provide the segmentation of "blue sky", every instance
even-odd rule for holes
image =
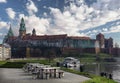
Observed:
[[[88,36],[94,38],[95,38],[96,34],[101,33],[103,33],[104,34],[106,38],[112,37],[114,39],[114,43],[118,43],[120,46],[120,36],[119,38],[120,32],[120,0],[0,0],[0,42],[2,42],[2,40],[7,33],[11,23],[15,36],[16,35],[18,35],[19,26],[20,20],[23,16],[24,17],[26,25],[27,31],[27,33],[31,33],[32,29],[35,28],[37,32],[38,35],[50,34],[67,34],[71,36]]]

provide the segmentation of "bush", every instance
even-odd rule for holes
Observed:
[[[0,68],[21,68],[27,63],[38,63],[48,65],[50,64],[51,65],[55,65],[53,64],[54,62],[55,61],[51,61],[51,64],[49,62],[49,60],[43,59],[41,60],[21,60],[7,61],[0,61]]]
[[[6,62],[6,63],[0,66],[2,68],[21,68],[27,63],[25,62]]]

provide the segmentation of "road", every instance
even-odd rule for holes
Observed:
[[[56,78],[57,79],[52,78],[54,79],[47,79],[49,80],[43,79],[45,80],[39,79],[35,79],[37,80],[32,79],[32,75],[29,74],[24,72],[22,69],[17,69],[9,68],[11,69],[5,68],[0,68],[0,83],[81,83],[86,80],[89,80],[89,78],[82,76],[66,72],[64,73],[64,77],[60,79]]]

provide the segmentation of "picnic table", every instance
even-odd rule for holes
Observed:
[[[62,78],[64,75],[64,73],[61,69],[60,71],[60,67],[51,67],[50,65],[46,65],[35,63],[27,63],[25,67],[24,65],[25,68],[23,69],[29,73],[32,73],[34,79],[41,78],[39,79],[43,79],[56,78]]]

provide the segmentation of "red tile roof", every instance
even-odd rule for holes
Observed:
[[[15,36],[10,37],[8,38],[11,39],[15,40],[17,37]]]
[[[61,35],[27,35],[22,38],[22,40],[49,40],[62,39],[68,38],[75,39],[79,39],[90,40],[90,37],[86,37],[72,36],[67,36],[67,34],[63,34]],[[13,40],[18,38],[16,37],[10,37],[10,39],[14,39]]]
[[[40,40],[51,39],[49,40],[54,39],[62,39],[67,38],[67,35],[65,34],[61,35],[48,35],[36,36],[31,35],[33,36],[27,36],[23,37],[23,40]]]
[[[80,39],[89,40],[91,38],[89,37],[85,37],[73,36],[69,36],[69,38],[74,39]]]

